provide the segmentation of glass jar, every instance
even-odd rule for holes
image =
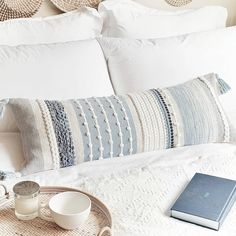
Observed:
[[[31,220],[37,217],[38,216],[39,200],[40,186],[36,182],[30,181],[24,181],[17,183],[13,188],[13,189],[15,200],[15,214],[18,219],[23,220]]]

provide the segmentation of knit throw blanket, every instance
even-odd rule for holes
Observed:
[[[160,161],[158,164],[148,165],[146,167],[129,170],[119,174],[112,174],[108,176],[104,176],[99,178],[87,178],[81,188],[92,193],[104,201],[108,206],[113,214],[115,235],[120,236],[180,236],[184,235],[193,236],[232,236],[236,236],[236,204],[231,210],[219,232],[181,221],[171,218],[169,210],[173,203],[190,180],[195,172],[199,172],[234,179],[236,180],[236,151],[230,151],[226,153],[222,149],[222,153],[213,154],[210,156],[199,156],[193,159],[182,161]]]

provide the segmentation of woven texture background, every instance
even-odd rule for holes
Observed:
[[[183,6],[192,2],[192,0],[166,0],[167,3],[171,5],[176,7],[180,7]]]
[[[97,8],[98,4],[102,1],[100,0],[51,0],[54,5],[61,10],[65,12],[72,11],[84,6],[90,7]]]
[[[32,16],[38,11],[43,1],[44,0],[1,0],[0,3],[0,21],[3,21],[8,19],[19,18],[31,17]]]

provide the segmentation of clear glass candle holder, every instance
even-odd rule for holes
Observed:
[[[39,200],[40,186],[36,182],[28,181],[24,181],[17,183],[13,188],[13,190],[15,198],[15,214],[18,219],[23,220],[31,220],[37,217],[38,215],[39,204]]]

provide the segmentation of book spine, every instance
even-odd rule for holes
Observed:
[[[223,210],[221,214],[219,221],[219,227],[220,227],[225,219],[229,212],[236,200],[236,185],[235,187],[227,202],[227,203],[223,209]]]

